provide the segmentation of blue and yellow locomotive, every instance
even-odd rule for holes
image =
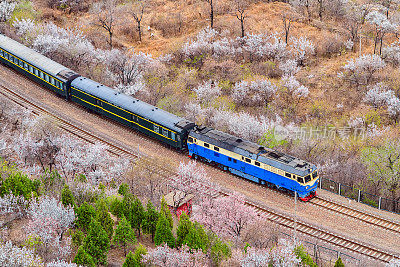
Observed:
[[[260,146],[257,144],[208,127],[197,127],[189,132],[188,143],[189,157],[216,164],[221,168],[232,173],[257,183],[264,185],[273,185],[279,188],[284,188],[293,192],[297,192],[301,200],[306,201],[315,196],[318,183],[318,172],[316,166],[309,163],[286,154],[281,153],[271,149]]]
[[[300,199],[306,201],[315,196],[318,183],[318,173],[315,166],[302,160],[293,157],[219,131],[206,127],[198,127],[194,123],[127,95],[118,93],[111,88],[84,77],[60,64],[9,38],[0,33],[0,62],[10,67],[68,100],[76,103],[88,109],[158,140],[162,143],[180,151],[188,152],[190,157],[216,164],[225,170],[244,178],[263,185],[271,185],[298,193]]]

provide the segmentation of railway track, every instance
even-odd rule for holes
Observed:
[[[338,247],[342,249],[356,253],[384,263],[389,261],[394,257],[398,258],[399,256],[379,248],[374,248],[357,240],[337,234],[316,225],[309,223],[303,222],[289,214],[284,214],[262,204],[248,199],[246,204],[255,208],[259,216],[281,226],[291,230],[295,229],[298,233],[315,238]],[[8,89],[12,86],[0,80],[0,93],[12,101],[21,106],[31,109],[36,114],[44,114],[53,120],[62,129],[88,142],[92,143],[99,142],[107,146],[109,151],[114,154],[134,160],[138,158],[148,161],[149,166],[160,175],[170,180],[177,176],[175,171],[158,165],[151,161],[147,156],[129,148],[124,145],[99,134],[95,134],[74,122],[68,121],[57,114],[57,112],[47,110],[28,98],[20,95],[11,89]],[[360,211],[356,211],[344,206],[339,207],[339,204],[330,204],[320,199],[316,199],[312,204],[341,213],[383,228],[393,231],[398,231],[397,226],[391,225],[382,218],[373,217],[373,215],[362,215]],[[211,188],[208,193],[214,197],[228,195],[228,191],[218,192]]]
[[[336,213],[344,215],[364,222],[372,225],[392,232],[400,236],[400,223],[363,211],[341,204],[340,203],[317,196],[317,197],[308,202],[312,204]]]

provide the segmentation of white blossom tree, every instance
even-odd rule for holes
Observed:
[[[399,120],[400,116],[400,99],[396,97],[393,97],[389,102],[388,107],[388,112],[389,114],[393,119],[396,124]]]
[[[369,13],[366,17],[367,21],[374,26],[375,30],[374,55],[377,51],[377,47],[380,42],[379,54],[382,54],[382,51],[383,39],[386,33],[392,32],[396,32],[397,25],[393,23],[389,20],[387,16],[378,11],[374,10]]]
[[[380,108],[384,106],[388,105],[392,98],[396,97],[395,96],[394,92],[387,87],[384,83],[378,83],[371,87],[370,87],[366,94],[363,101],[371,105],[376,109]]]
[[[197,96],[197,100],[202,104],[207,104],[214,98],[220,95],[221,94],[221,90],[218,84],[215,84],[215,82],[211,80],[204,82],[195,88],[194,87],[194,92],[195,92]]]
[[[0,265],[3,266],[44,266],[43,261],[39,256],[35,255],[34,250],[29,249],[25,247],[20,248],[20,247],[12,245],[12,241],[7,241],[6,243],[0,244]]]
[[[71,207],[64,207],[62,203],[53,198],[46,196],[42,196],[37,200],[33,200],[30,205],[28,211],[28,216],[30,219],[27,228],[28,233],[38,237],[43,244],[44,248],[44,252],[48,253],[55,258],[59,257],[63,258],[69,255],[71,251],[70,244],[70,238],[62,238],[65,231],[71,227],[75,219],[74,209]]]
[[[344,67],[345,72],[343,76],[345,79],[357,85],[368,85],[373,79],[376,72],[383,69],[386,65],[385,61],[377,55],[373,54],[365,54],[367,55],[362,55],[355,59],[348,60]]]
[[[198,267],[203,266],[207,266],[207,259],[205,254],[200,250],[192,250],[185,246],[179,249],[173,249],[164,244],[163,246],[159,246],[151,250],[143,256],[143,262],[150,265],[161,266],[172,266],[179,267],[194,266]]]
[[[250,82],[246,81],[243,81],[236,83],[233,89],[233,97],[235,101],[242,104],[251,106],[256,105],[263,105],[268,106],[269,102],[273,99],[277,91],[277,87],[268,80],[259,79]]]
[[[303,66],[306,60],[310,58],[315,52],[315,48],[314,44],[310,40],[303,36],[299,37],[301,38],[291,38],[291,40],[292,44],[290,45],[292,54],[300,66]]]
[[[0,23],[8,21],[11,17],[13,12],[17,5],[15,1],[3,0],[1,1],[0,2]]]
[[[400,259],[393,258],[387,263],[386,263],[385,267],[400,267]]]

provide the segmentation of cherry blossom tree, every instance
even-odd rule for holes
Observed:
[[[80,267],[75,263],[73,263],[62,260],[56,259],[58,260],[55,260],[46,264],[46,267]]]
[[[396,97],[394,97],[389,101],[388,106],[388,111],[389,115],[393,118],[395,123],[396,123],[399,121],[400,115],[400,99]]]
[[[0,215],[7,215],[12,214],[17,216],[18,217],[26,214],[28,203],[22,195],[20,196],[14,196],[12,193],[5,195],[1,198],[0,199]]]
[[[383,69],[386,65],[385,61],[377,55],[371,54],[363,55],[355,59],[348,60],[344,67],[345,72],[343,78],[357,85],[368,85],[373,79],[376,72]]]
[[[203,167],[194,161],[189,161],[188,163],[180,162],[178,169],[178,175],[172,183],[173,187],[183,192],[183,194],[178,197],[174,197],[175,207],[179,207],[181,202],[188,194],[195,194],[197,199],[209,198],[212,195],[219,192],[219,186],[211,182],[210,178]]]
[[[152,55],[145,54],[141,52],[137,54],[133,52],[127,55],[126,52],[121,50],[113,49],[103,57],[105,57],[108,72],[108,76],[112,79],[117,86],[118,90],[128,94],[134,95],[139,91],[145,90],[145,86],[144,75],[149,68],[152,68],[154,61],[151,56]]]
[[[173,266],[178,267],[195,266],[193,267],[202,266],[207,266],[207,259],[205,254],[200,250],[191,250],[186,246],[184,246],[179,249],[172,249],[165,244],[163,246],[159,246],[154,249],[149,251],[147,254],[143,255],[143,263],[159,266]]]
[[[385,267],[400,267],[400,259],[393,258],[387,263],[386,263]]]
[[[215,199],[209,199],[202,202],[197,206],[194,207],[193,218],[195,220],[218,235],[221,236],[232,238],[237,241],[245,227],[255,222],[257,218],[257,214],[254,208],[246,205],[244,200],[244,196],[237,194],[233,194],[229,196]]]
[[[376,109],[388,105],[392,98],[396,97],[395,96],[394,92],[387,87],[384,83],[378,83],[371,87],[370,87],[366,94],[363,101],[371,105]]]
[[[383,48],[382,51],[382,57],[385,61],[389,62],[395,66],[396,66],[400,65],[400,43],[399,41],[395,41],[388,46]]]
[[[64,207],[62,203],[58,202],[55,198],[51,198],[47,196],[42,196],[37,200],[33,200],[30,205],[28,211],[28,216],[30,220],[27,227],[27,231],[35,236],[39,237],[44,246],[45,252],[50,253],[49,249],[54,250],[52,257],[64,257],[70,254],[71,250],[70,245],[71,240],[68,238],[63,239],[64,232],[72,226],[75,219],[74,209],[71,207]]]
[[[269,59],[280,60],[288,56],[287,47],[285,41],[280,38],[277,33],[269,35],[265,34],[248,34],[243,38],[239,40],[242,44],[243,53],[245,57],[248,57],[250,61],[259,60]]]
[[[219,86],[214,81],[210,80],[204,82],[195,88],[194,91],[196,93],[198,101],[202,104],[204,104],[208,103],[214,98],[220,95],[221,94],[221,90]]]
[[[303,66],[305,62],[309,57],[315,53],[315,48],[313,43],[305,37],[301,36],[300,38],[291,38],[291,40],[292,44],[290,45],[292,54],[299,64],[301,66]]]
[[[281,124],[282,120],[278,116],[275,120],[262,116],[253,116],[249,114],[244,112],[236,113],[229,110],[219,109],[215,110],[214,114],[210,120],[216,128],[230,133],[240,137],[251,141],[256,142],[269,130],[276,126]]]
[[[285,76],[294,76],[300,69],[296,60],[290,59],[289,59],[284,62],[281,62],[279,65],[279,69],[283,72]]]
[[[281,95],[281,97],[285,99],[284,103],[288,103],[289,107],[292,111],[295,111],[297,107],[300,102],[301,101],[308,97],[309,93],[309,89],[303,85],[300,84],[294,76],[284,76],[282,80],[283,91]]]
[[[247,249],[247,252],[241,261],[242,266],[250,267],[251,266],[258,267],[270,265],[275,266],[285,266],[292,267],[297,266],[302,261],[297,256],[294,251],[295,247],[294,243],[288,240],[284,239],[280,239],[278,245],[271,250],[250,248]]]
[[[238,83],[236,83],[233,89],[233,97],[235,101],[242,104],[251,106],[256,105],[263,105],[268,106],[268,104],[273,98],[277,91],[277,87],[268,80],[259,79],[251,82],[246,81],[242,81]]]
[[[0,1],[0,23],[8,21],[11,17],[13,12],[17,5],[15,1],[3,0],[4,1]]]
[[[371,11],[366,17],[366,20],[375,27],[374,49],[374,55],[377,51],[378,53],[377,48],[378,43],[380,43],[379,54],[382,54],[382,49],[383,39],[386,33],[392,32],[396,32],[397,25],[391,22],[388,18],[388,17],[378,11],[374,10],[375,11]]]
[[[0,244],[0,265],[3,266],[44,266],[42,259],[39,256],[35,255],[34,250],[29,249],[25,247],[21,248],[13,245],[11,241],[7,241],[6,243]]]

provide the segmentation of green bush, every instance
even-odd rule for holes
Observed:
[[[86,202],[84,202],[80,207],[75,210],[76,219],[76,223],[77,227],[78,227],[84,230],[84,231],[88,231],[89,229],[88,230],[89,225],[92,220],[92,218],[95,218],[96,216],[96,212],[95,208]]]
[[[316,263],[313,260],[309,254],[304,251],[304,247],[301,245],[294,249],[294,251],[297,256],[297,257],[301,259],[301,263],[304,265],[302,266],[318,267]]]
[[[85,239],[83,248],[94,260],[95,264],[100,265],[100,264],[105,265],[107,264],[107,257],[110,245],[110,241],[109,237],[107,233],[102,226],[100,222],[94,219],[90,222],[88,233]]]
[[[110,212],[115,216],[119,218],[121,218],[123,215],[123,204],[121,200],[117,197],[113,197],[110,202]]]
[[[156,246],[162,245],[162,244],[166,243],[169,247],[174,248],[175,244],[175,239],[172,232],[172,228],[168,220],[162,212],[158,220],[155,233],[154,241]]]
[[[11,193],[16,196],[22,196],[26,199],[31,199],[32,195],[36,196],[40,195],[40,186],[41,184],[39,180],[33,180],[29,179],[27,175],[23,174],[20,172],[11,172],[7,178],[5,179],[0,187],[0,196],[2,197],[7,194]]]
[[[78,229],[71,233],[72,243],[75,247],[80,247],[83,243],[85,236],[85,234],[81,231]]]
[[[71,206],[73,207],[75,204],[74,197],[68,185],[65,185],[61,193],[61,200],[62,204],[66,207]]]
[[[83,246],[80,246],[74,259],[73,262],[80,266],[95,267],[95,263],[92,256],[89,255],[85,250]]]

